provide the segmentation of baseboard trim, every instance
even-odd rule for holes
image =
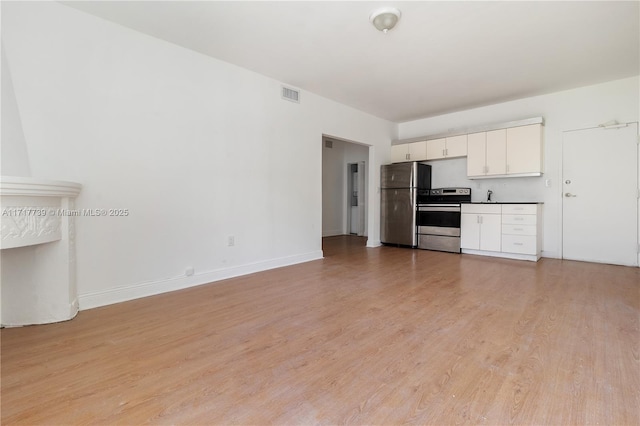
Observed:
[[[372,248],[379,247],[382,245],[381,241],[379,240],[374,240],[370,238],[367,241],[366,247]]]
[[[127,301],[173,291],[211,283],[222,280],[268,270],[324,258],[322,250],[259,262],[195,274],[191,276],[185,276],[149,282],[144,282],[91,293],[81,294],[78,299],[80,310],[85,310]]]

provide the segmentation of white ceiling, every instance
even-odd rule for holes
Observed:
[[[158,1],[80,1],[65,4],[153,36],[251,70],[386,119],[399,122],[637,75],[640,67],[640,3],[636,1],[572,2],[440,2],[422,1],[404,2],[334,1],[330,2]],[[379,6],[396,6],[402,11],[402,18],[396,28],[385,35],[374,28],[368,21],[369,14]]]

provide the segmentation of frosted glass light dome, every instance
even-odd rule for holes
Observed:
[[[370,22],[379,30],[386,34],[390,30],[394,28],[400,18],[401,13],[398,9],[390,7],[387,7],[378,9],[371,13],[370,18]]]

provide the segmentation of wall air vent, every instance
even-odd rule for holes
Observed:
[[[333,142],[334,141],[326,139],[328,140],[325,140],[325,147],[330,149],[333,148]]]
[[[300,95],[299,91],[294,89],[283,86],[282,87],[282,98],[293,102],[299,103],[300,101]]]

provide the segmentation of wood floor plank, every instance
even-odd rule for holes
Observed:
[[[548,424],[640,424],[640,269],[547,259],[536,263],[390,247],[366,248],[364,238],[346,236],[323,239],[325,259],[82,312],[72,322],[1,330],[1,424]]]

